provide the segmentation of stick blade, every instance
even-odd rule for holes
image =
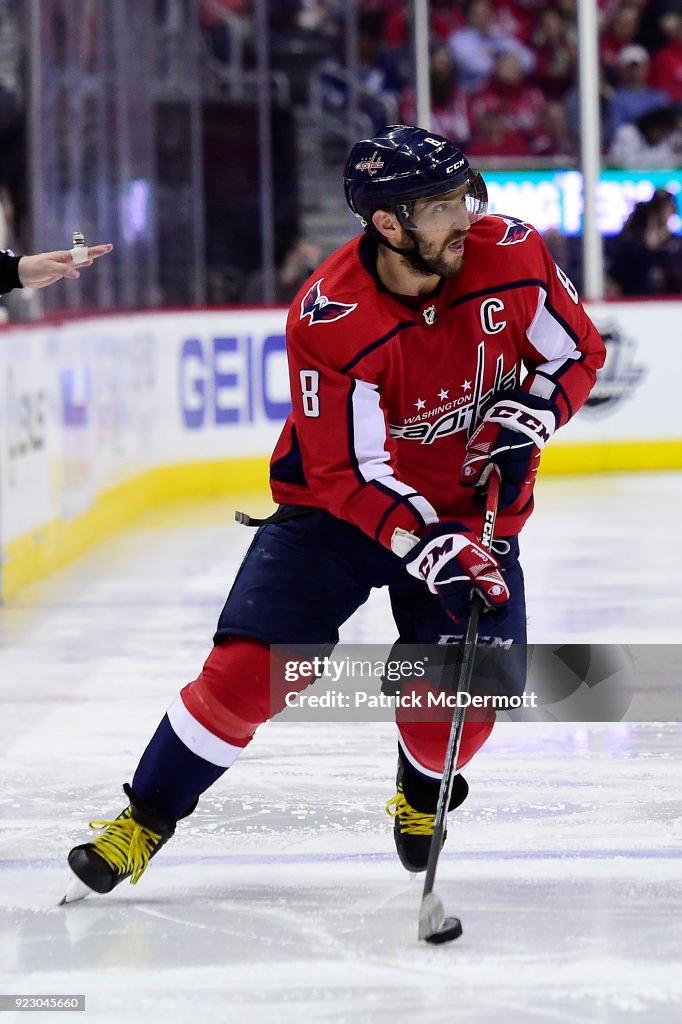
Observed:
[[[458,918],[445,916],[443,905],[438,896],[432,891],[423,899],[419,918],[419,939],[434,944],[442,944],[458,938],[462,935],[462,925]]]
[[[442,902],[435,892],[432,891],[423,898],[419,913],[418,932],[418,939],[425,940],[439,931],[445,920],[445,914]]]
[[[454,917],[446,917],[443,924],[439,930],[433,934],[426,937],[425,941],[432,944],[444,944],[460,937],[463,931],[461,923],[459,919]]]

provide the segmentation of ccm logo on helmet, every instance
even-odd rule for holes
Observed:
[[[458,161],[446,167],[446,174],[450,174],[454,172],[463,166],[465,161],[464,157]]]

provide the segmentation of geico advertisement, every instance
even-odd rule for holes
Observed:
[[[291,407],[285,345],[283,313],[221,314],[203,314],[196,319],[179,324],[177,359],[179,409],[179,424],[185,435],[183,446],[187,451],[200,445],[208,455],[265,454],[274,442]]]

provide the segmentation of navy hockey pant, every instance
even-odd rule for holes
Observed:
[[[326,651],[338,641],[338,629],[366,600],[373,588],[388,587],[393,615],[401,644],[440,644],[461,642],[467,629],[470,587],[463,583],[460,613],[455,622],[423,583],[407,574],[399,559],[355,527],[323,511],[285,508],[258,530],[243,561],[219,619],[214,648],[197,680],[187,686],[168,712],[174,730],[189,748],[217,765],[228,767],[252,738],[256,728],[284,705],[273,706],[268,645],[318,645]],[[516,537],[498,542],[499,557],[511,590],[511,600],[503,609],[489,612],[480,620],[479,639],[500,646],[512,643],[522,656],[505,662],[507,694],[523,693],[525,656],[526,633],[524,589]],[[413,712],[400,711],[397,716],[402,748],[415,767],[433,778],[440,776],[449,732],[449,721],[415,721]],[[494,713],[488,712],[476,720],[467,716],[459,763],[460,767],[478,750],[493,728]],[[388,637],[370,637],[374,642],[385,642]]]

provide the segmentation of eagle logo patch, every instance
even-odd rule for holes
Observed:
[[[300,321],[309,316],[309,325],[316,323],[330,323],[345,317],[357,307],[357,303],[348,304],[331,300],[321,292],[321,283],[325,279],[321,278],[311,286],[301,301]]]
[[[510,245],[519,243],[525,241],[534,228],[518,219],[504,216],[501,219],[508,225],[504,236],[496,245]]]

